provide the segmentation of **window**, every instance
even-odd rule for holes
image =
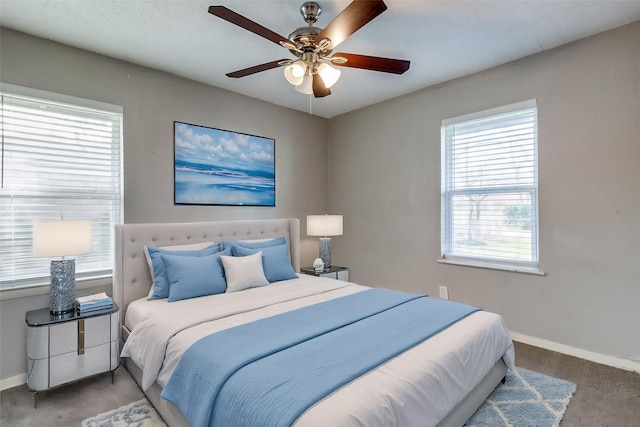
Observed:
[[[50,259],[32,256],[32,229],[35,220],[46,219],[91,220],[93,224],[93,253],[76,257],[76,278],[111,275],[113,259],[113,225],[121,222],[122,214],[121,169],[121,134],[122,108],[115,106],[2,84],[0,88],[0,135],[1,139],[0,168],[0,290],[45,284],[49,283]]]
[[[442,146],[442,217],[442,255],[444,261],[471,265],[527,271],[537,271],[538,257],[537,106],[534,100],[443,121],[441,130]]]

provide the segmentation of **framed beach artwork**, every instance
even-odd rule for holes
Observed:
[[[243,206],[275,206],[275,140],[268,138],[174,121],[174,203],[180,205],[220,205]]]

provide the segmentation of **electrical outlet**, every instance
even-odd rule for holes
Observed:
[[[448,287],[446,286],[439,286],[439,297],[442,299],[448,300],[449,299],[448,294]]]

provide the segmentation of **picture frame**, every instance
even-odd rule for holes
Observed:
[[[176,121],[174,121],[174,205],[263,206],[275,206],[275,139]]]

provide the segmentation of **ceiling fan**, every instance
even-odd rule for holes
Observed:
[[[354,0],[331,22],[324,29],[313,26],[321,13],[320,5],[315,2],[304,2],[299,10],[308,25],[296,29],[286,38],[239,14],[223,6],[210,6],[207,12],[288,49],[298,59],[281,59],[239,70],[226,74],[230,78],[239,78],[283,66],[285,77],[300,92],[318,97],[324,97],[332,93],[329,88],[340,78],[340,70],[332,66],[356,68],[398,74],[402,74],[408,70],[410,65],[410,61],[347,53],[333,53],[333,49],[347,38],[387,9],[383,0]]]

